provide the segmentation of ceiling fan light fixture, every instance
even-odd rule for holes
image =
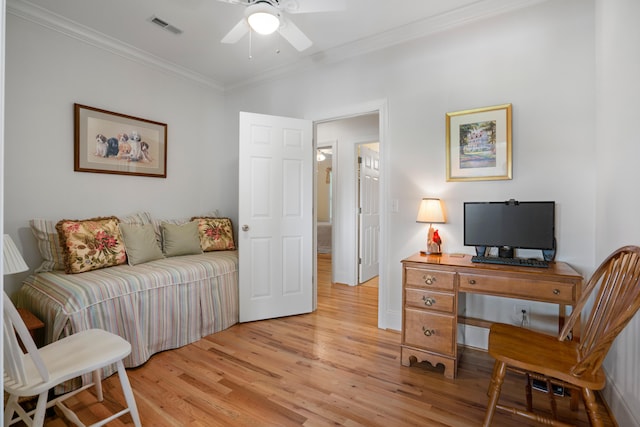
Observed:
[[[247,21],[250,27],[256,32],[263,35],[269,35],[276,31],[280,25],[280,20],[278,10],[268,3],[259,3],[247,7],[246,12]]]

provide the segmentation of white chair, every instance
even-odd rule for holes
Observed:
[[[100,372],[102,368],[115,362],[127,405],[125,409],[91,426],[101,426],[129,412],[136,427],[142,426],[132,390],[122,361],[131,351],[131,345],[121,337],[100,329],[92,329],[77,333],[38,349],[18,311],[4,292],[3,316],[4,362],[4,390],[9,396],[5,407],[4,426],[8,426],[20,420],[24,421],[27,426],[43,426],[46,409],[55,405],[70,421],[79,426],[85,426],[72,411],[63,404],[64,400],[94,385],[98,401],[103,400]],[[49,391],[59,384],[89,372],[93,372],[93,383],[48,401]],[[35,409],[28,412],[19,404],[19,398],[26,396],[38,396]],[[20,348],[19,339],[23,342],[26,353]]]

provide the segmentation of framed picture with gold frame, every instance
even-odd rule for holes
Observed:
[[[446,165],[447,181],[512,180],[512,104],[506,104],[494,106],[461,111],[446,113]]]

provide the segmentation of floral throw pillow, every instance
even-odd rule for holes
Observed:
[[[229,218],[195,217],[191,219],[198,222],[198,229],[201,247],[204,252],[222,250],[236,250],[234,240],[232,223]]]
[[[118,225],[119,221],[117,217],[112,217],[96,218],[84,220],[61,220],[56,225],[61,245],[65,258],[65,273],[78,273],[126,263],[126,255],[125,246]]]

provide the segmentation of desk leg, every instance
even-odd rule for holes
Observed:
[[[566,322],[566,316],[567,318],[566,311],[567,305],[563,304],[559,304],[558,332],[560,333],[564,327]],[[579,341],[581,333],[581,317],[579,314],[573,326],[571,333],[570,338],[575,341]]]
[[[558,328],[558,332],[560,333],[564,327],[566,320],[566,305],[564,304],[559,304],[559,309]]]

